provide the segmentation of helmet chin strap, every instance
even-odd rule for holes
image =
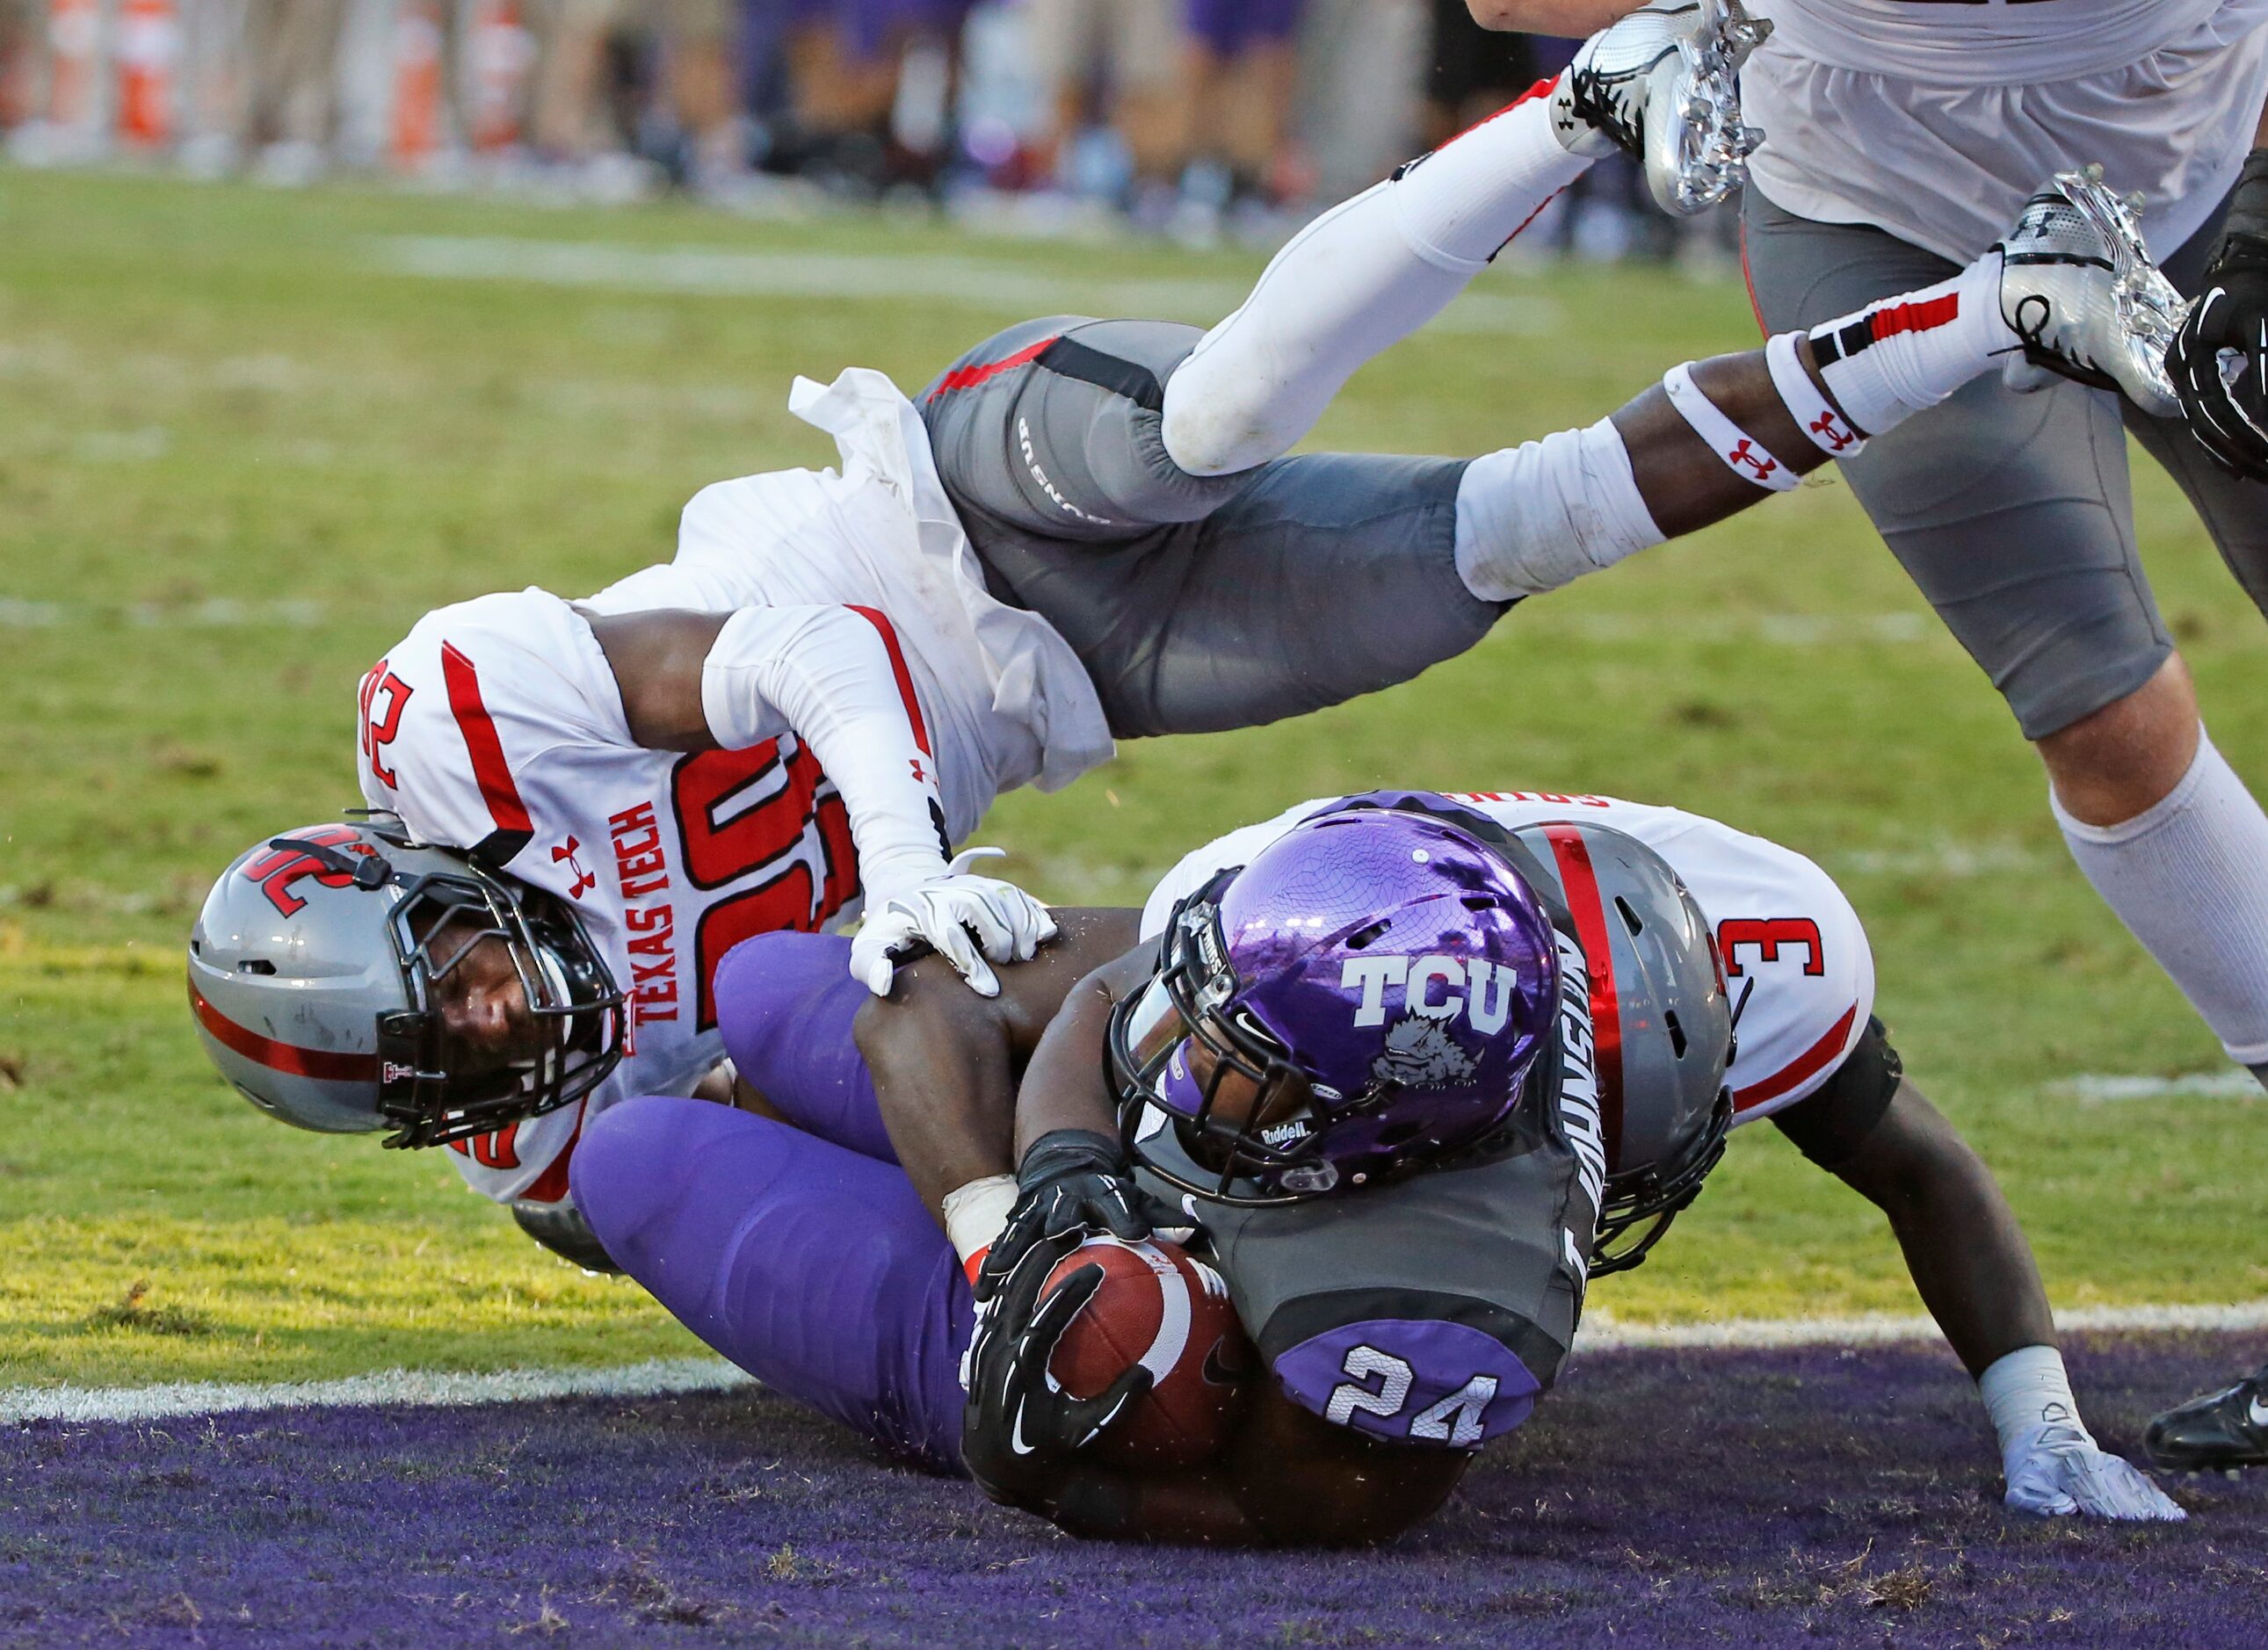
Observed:
[[[378,890],[394,880],[395,873],[390,862],[375,852],[365,855],[350,855],[332,846],[294,837],[276,837],[267,845],[281,851],[298,852],[319,862],[328,872],[350,877],[355,887],[368,891]]]

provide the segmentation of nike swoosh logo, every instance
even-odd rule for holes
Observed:
[[[1022,1432],[1022,1423],[1024,1417],[1024,1407],[1020,1404],[1015,1415],[1010,1442],[1013,1452],[1020,1455],[1028,1455],[1035,1453],[1035,1447],[1026,1442]]]
[[[2268,1428],[2268,1404],[2264,1404],[2262,1398],[2256,1395],[2250,1401],[2248,1406],[2248,1416],[2252,1425]]]

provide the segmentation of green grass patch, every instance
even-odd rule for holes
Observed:
[[[577,595],[671,553],[676,512],[709,480],[833,456],[784,406],[790,377],[871,365],[910,387],[1021,310],[918,291],[923,256],[976,261],[1061,284],[1065,305],[1137,280],[1152,294],[1233,292],[1257,261],[1161,249],[994,243],[900,220],[754,224],[665,207],[600,214],[340,191],[284,195],[125,179],[0,173],[0,1381],[317,1378],[379,1367],[593,1364],[691,1351],[690,1340],[632,1286],[588,1278],[535,1249],[440,1159],[279,1129],[224,1089],[200,1057],[180,999],[180,953],[190,917],[218,866],[254,838],[352,803],[351,699],[359,673],[431,605],[528,583]],[[1932,618],[1841,488],[1828,481],[1516,614],[1479,650],[1396,691],[1267,731],[1142,744],[1062,795],[1006,798],[984,829],[1037,891],[1064,902],[1132,901],[1189,845],[1309,794],[1379,784],[1602,791],[1709,812],[1808,851],[1842,879],[1875,938],[1882,1009],[1915,1074],[2002,1173],[2062,1304],[2215,1300],[2268,1294],[2268,1275],[2238,1240],[2268,1214],[2268,1129],[2244,1100],[2084,1105],[2058,1085],[2077,1072],[2173,1074],[2220,1069],[2213,1040],[2068,865],[2043,805],[2043,780],[1993,692]],[[1755,335],[1740,288],[1646,272],[1498,270],[1482,284],[1543,329],[1422,335],[1357,377],[1313,446],[1474,453],[1595,418],[1679,358],[1747,347]],[[1914,1309],[1913,1295],[1880,1220],[1764,1131],[1744,1133],[1710,1190],[1645,1270],[1601,1286],[1594,1304],[1630,1318]],[[405,275],[395,253],[405,236],[505,237],[631,250],[798,253],[912,271],[902,291],[790,299]],[[2173,488],[2142,460],[2137,507],[2158,597],[2197,671],[2218,741],[2244,772],[2268,773],[2267,637]]]

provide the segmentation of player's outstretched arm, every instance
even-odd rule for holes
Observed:
[[[999,996],[985,999],[966,991],[941,959],[924,958],[901,969],[892,996],[866,1002],[857,1017],[853,1034],[874,1083],[880,1109],[897,1156],[925,1204],[944,1225],[946,1200],[962,1187],[1013,1173],[1017,1079],[1067,997],[1087,972],[1127,951],[1139,933],[1138,910],[1098,908],[1057,910],[1061,935],[1029,964],[1006,972]]]
[[[659,749],[747,748],[792,733],[810,748],[843,799],[858,853],[866,916],[851,950],[851,972],[878,995],[888,994],[899,960],[924,944],[938,952],[983,996],[999,990],[991,964],[1029,961],[1057,930],[1045,905],[1010,883],[968,873],[972,850],[950,861],[934,755],[891,622],[876,609],[836,606],[746,608],[728,615],[669,610],[586,617],[615,677],[630,735],[639,745]]]
[[[2179,1521],[2186,1514],[2127,1462],[2100,1449],[2084,1425],[2055,1343],[2052,1316],[2028,1241],[1988,1167],[1904,1074],[1877,1020],[1823,1088],[1773,1119],[1807,1156],[1874,1203],[1888,1217],[1922,1299],[1977,1384],[2000,1440],[2008,1506],[2023,1512],[2145,1521]]]

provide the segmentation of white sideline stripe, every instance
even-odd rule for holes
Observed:
[[[719,1358],[685,1358],[583,1370],[515,1370],[485,1374],[458,1374],[398,1369],[326,1381],[242,1384],[194,1382],[136,1388],[26,1387],[0,1388],[0,1425],[34,1421],[134,1422],[243,1411],[387,1405],[462,1406],[585,1396],[636,1397],[724,1390],[754,1384],[751,1377]]]
[[[1578,1334],[1575,1352],[1610,1352],[1650,1349],[1764,1349],[1822,1346],[1859,1346],[1940,1339],[1942,1332],[1926,1316],[1883,1315],[1781,1320],[1728,1320],[1719,1323],[1619,1325],[1607,1313],[1592,1314]],[[2268,1329],[2268,1300],[2231,1305],[2094,1307],[2057,1312],[2058,1330],[2125,1332],[2246,1331]]]
[[[751,1377],[719,1358],[686,1358],[585,1370],[512,1371],[479,1374],[392,1370],[328,1381],[238,1384],[196,1382],[135,1388],[18,1387],[0,1389],[0,1425],[40,1421],[130,1423],[235,1411],[387,1405],[465,1406],[585,1396],[635,1397],[729,1390],[755,1384]],[[1777,1320],[1730,1320],[1716,1324],[1623,1325],[1597,1312],[1578,1336],[1577,1353],[1608,1353],[1651,1349],[1763,1349],[1883,1344],[1938,1338],[1939,1330],[1926,1317],[1881,1315]],[[2245,1331],[2268,1329],[2268,1300],[2233,1305],[2083,1308],[2058,1314],[2058,1327],[2065,1331]]]
[[[2089,1104],[2173,1098],[2226,1099],[2253,1101],[2268,1096],[2247,1070],[2234,1070],[2171,1077],[2146,1075],[2083,1074],[2052,1086]]]
[[[1022,316],[1066,313],[1155,316],[1210,324],[1240,306],[1249,294],[1249,283],[1204,278],[1092,276],[1035,269],[1031,264],[943,254],[920,256],[748,251],[690,246],[649,247],[497,237],[390,236],[373,241],[377,262],[394,273],[425,278],[504,280],[539,284],[735,297],[765,297],[822,300],[905,300],[953,304]],[[1466,294],[1427,327],[1433,333],[1537,335],[1553,329],[1561,316],[1556,301],[1539,296]]]

